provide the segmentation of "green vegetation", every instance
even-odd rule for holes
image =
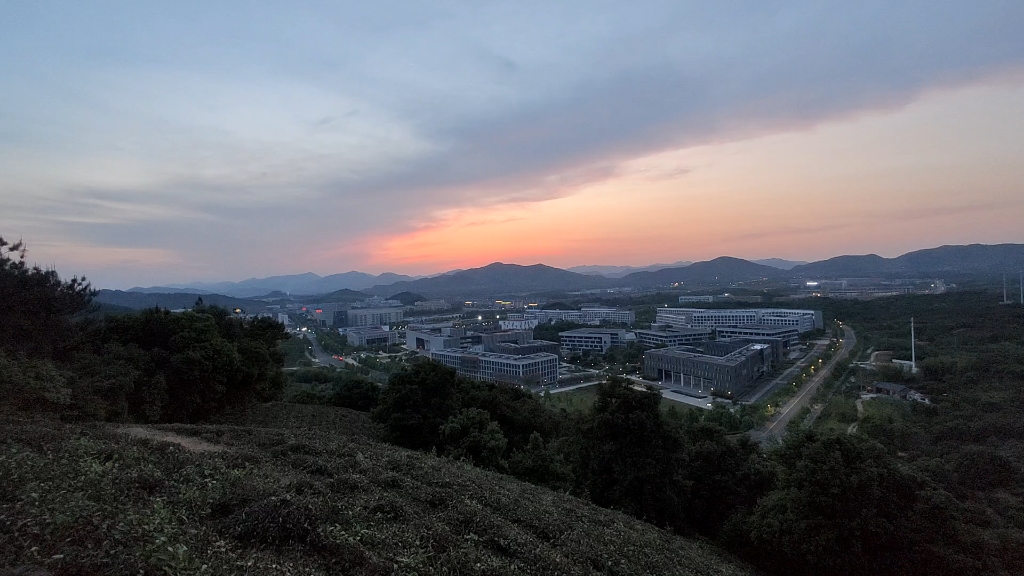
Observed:
[[[67,419],[90,419],[151,422],[200,421],[225,410],[277,397],[285,382],[280,369],[284,359],[277,343],[287,338],[282,325],[270,319],[242,320],[219,308],[197,305],[195,310],[178,314],[156,309],[107,317],[100,322],[88,317],[93,291],[84,279],[61,280],[55,271],[29,267],[25,262],[25,250],[20,244],[10,245],[0,237],[0,394],[8,408],[49,412]]]
[[[211,574],[352,574],[482,574],[745,575],[752,571],[708,545],[687,540],[614,511],[463,464],[374,442],[365,414],[329,407],[273,404],[257,407],[225,425],[169,425],[138,428],[7,418],[0,421],[0,572],[35,574]]]

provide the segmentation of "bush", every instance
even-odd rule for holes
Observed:
[[[370,381],[359,378],[346,378],[336,385],[334,391],[329,400],[330,405],[366,412],[370,411],[377,407],[381,393],[380,386]]]

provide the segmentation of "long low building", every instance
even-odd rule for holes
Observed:
[[[542,340],[530,340],[522,344],[510,342],[505,342],[497,344],[493,347],[493,352],[517,356],[521,356],[539,353],[549,353],[557,355],[560,351],[560,347],[558,343]]]
[[[653,325],[650,330],[636,330],[635,332],[638,343],[644,346],[651,347],[663,346],[672,347],[695,344],[711,340],[713,333],[712,328],[700,328],[682,327],[676,328],[665,326]]]
[[[789,326],[775,326],[759,324],[750,324],[752,325],[729,326],[724,326],[715,328],[716,338],[719,340],[730,340],[738,338],[776,338],[782,340],[787,349],[797,344],[799,337],[799,333],[797,328]]]
[[[660,324],[668,324],[674,327],[706,327],[758,325],[795,327],[800,334],[823,328],[822,311],[808,310],[766,308],[762,309],[716,309],[694,308],[657,308],[656,322]]]
[[[559,361],[557,355],[546,353],[538,353],[520,356],[485,352],[472,352],[456,349],[454,350],[433,350],[429,353],[431,359],[454,369],[460,375],[474,380],[523,386],[533,386],[557,383]]]
[[[725,342],[708,342],[698,346],[689,346],[649,350],[644,353],[644,371],[646,376],[656,378],[668,384],[707,392],[716,391],[726,395],[739,394],[772,369],[772,352],[769,345]]]
[[[398,340],[400,332],[396,330],[385,330],[380,327],[368,327],[364,328],[351,328],[344,331],[348,344],[354,346],[375,346],[395,344]]]
[[[569,352],[593,351],[599,353],[606,353],[610,348],[624,346],[626,339],[626,330],[611,328],[581,328],[558,333],[562,350]]]

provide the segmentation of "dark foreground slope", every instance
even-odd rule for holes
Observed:
[[[236,425],[131,428],[97,424],[67,425],[45,420],[0,419],[0,574],[27,567],[40,568],[39,574],[484,574],[746,574],[750,571],[710,546],[680,538],[629,517],[557,493],[459,463],[377,443],[366,436],[369,426],[364,414],[339,409],[292,405],[268,405],[257,408]]]

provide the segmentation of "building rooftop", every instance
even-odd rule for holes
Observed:
[[[769,347],[764,344],[748,344],[723,356],[706,353],[702,348],[693,346],[684,346],[651,350],[644,353],[681,358],[698,358],[706,362],[728,366],[733,366],[740,363],[753,352]]]
[[[557,359],[557,355],[548,353],[537,353],[526,355],[514,355],[491,352],[476,352],[463,349],[451,348],[439,350],[431,351],[431,353],[445,353],[486,358],[505,360],[516,362],[522,362],[532,360],[548,359],[553,357]]]

